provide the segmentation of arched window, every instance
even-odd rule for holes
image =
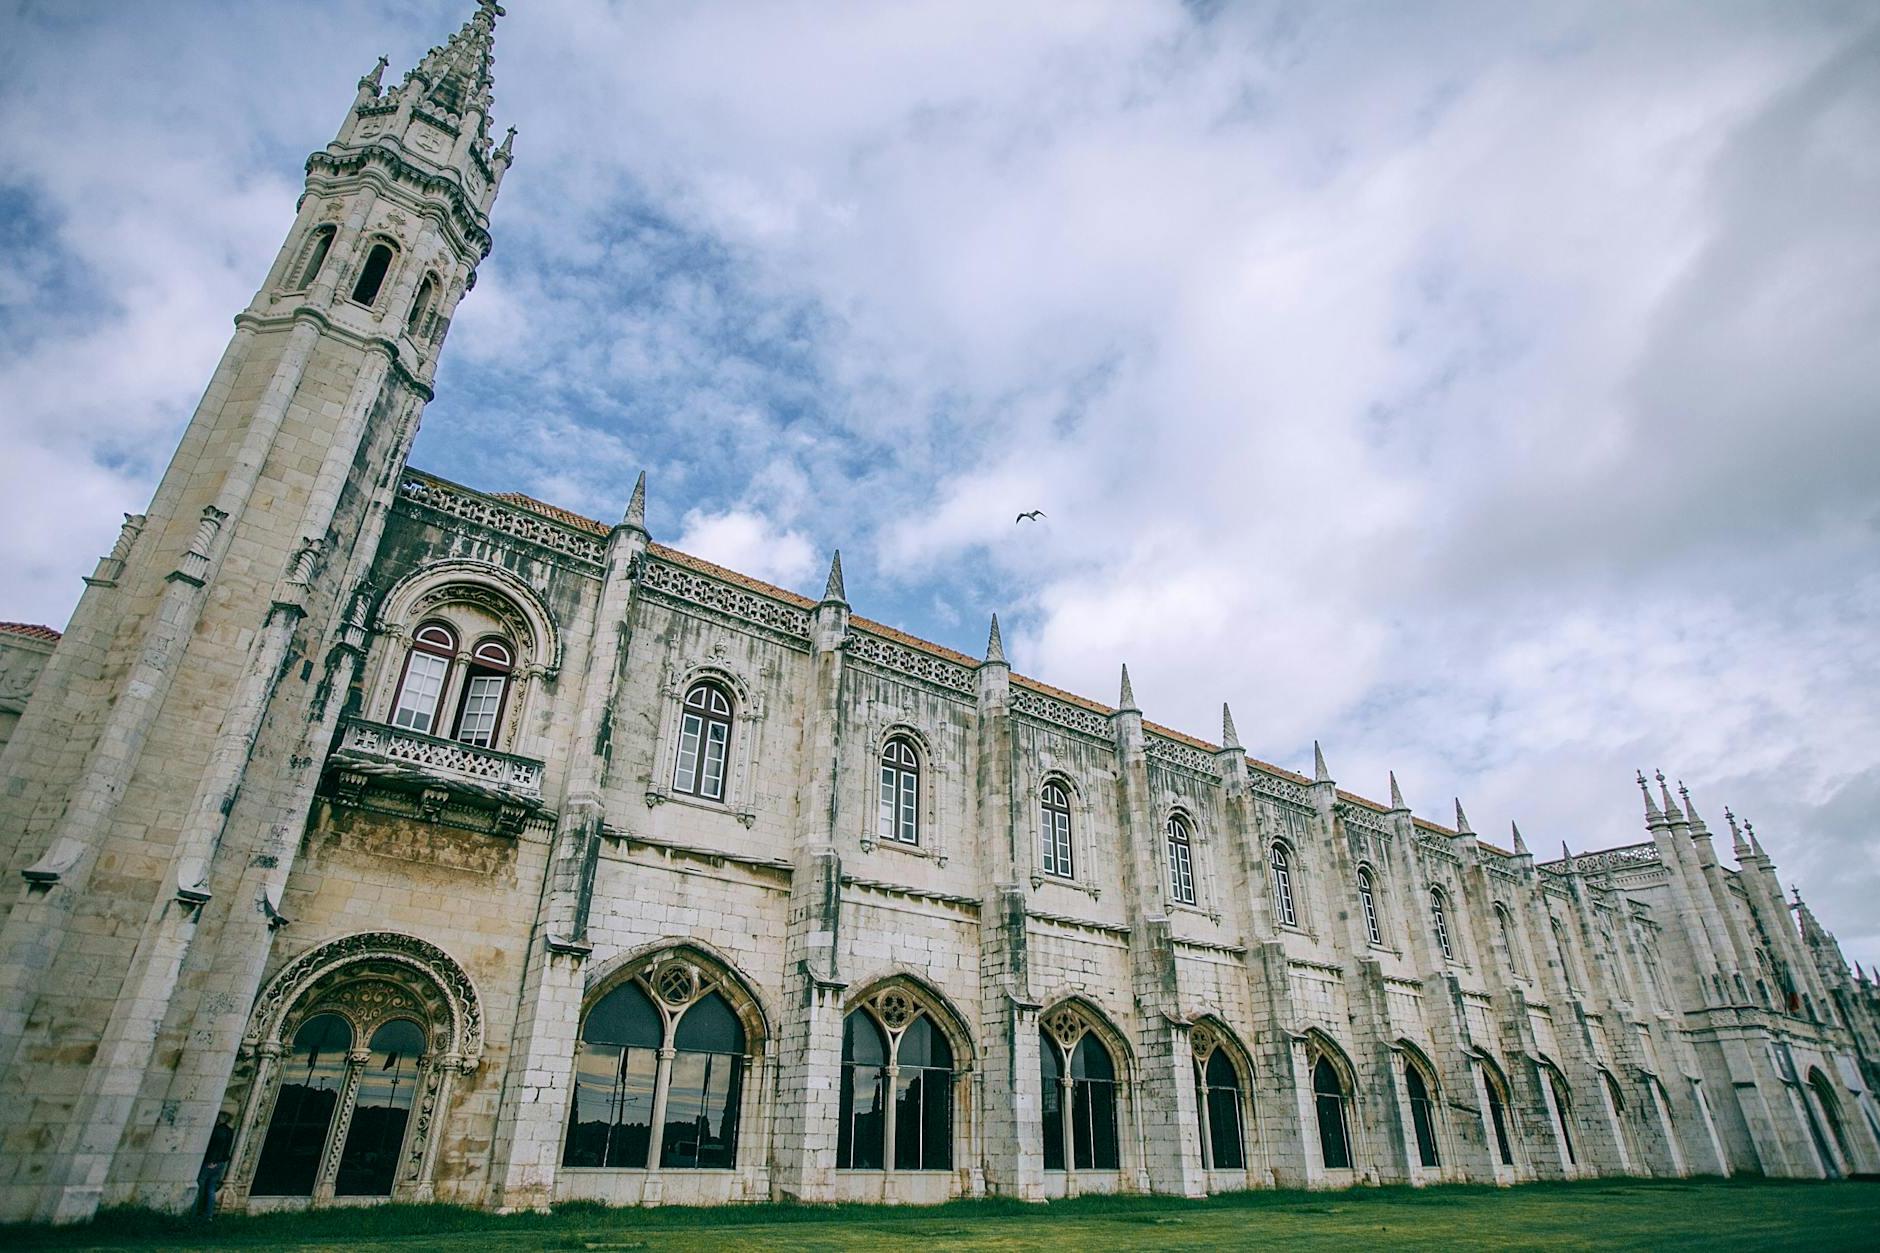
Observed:
[[[1432,922],[1435,937],[1444,961],[1452,961],[1454,956],[1451,943],[1446,913],[1446,900],[1441,888],[1431,889],[1430,897]]]
[[[1349,1137],[1348,1105],[1349,1095],[1341,1071],[1328,1054],[1321,1053],[1313,1067],[1312,1076],[1322,1164],[1327,1169],[1345,1170],[1351,1168],[1351,1149]]]
[[[1283,845],[1276,843],[1270,849],[1271,873],[1278,921],[1281,925],[1291,927],[1297,925],[1297,914],[1293,893],[1292,871],[1288,852]]]
[[[456,633],[442,623],[428,623],[420,626],[414,634],[412,647],[407,657],[394,706],[392,725],[424,734],[432,733],[437,720],[438,706],[457,645]]]
[[[354,1034],[351,1025],[337,1013],[321,1013],[308,1018],[296,1031],[289,1055],[282,1057],[282,1078],[250,1191],[256,1196],[310,1196],[315,1185],[330,1126],[344,1088]]]
[[[946,1170],[952,1167],[954,1057],[952,1047],[930,1015],[901,990],[890,989],[849,1013],[844,1024],[843,1068],[836,1163],[839,1169],[882,1170],[891,1144],[893,1170]]]
[[[419,1080],[419,1060],[425,1051],[424,1032],[415,1022],[397,1017],[378,1026],[370,1039],[368,1059],[359,1072],[349,1130],[337,1169],[335,1193],[341,1196],[389,1196],[393,1189],[399,1157]]]
[[[1498,932],[1501,938],[1512,973],[1524,977],[1525,972],[1515,935],[1512,916],[1505,906],[1497,902],[1493,906]]]
[[[486,639],[472,650],[454,737],[462,742],[482,747],[491,747],[495,741],[513,667],[514,654],[508,642],[500,639]]]
[[[1497,1152],[1501,1165],[1514,1166],[1514,1161],[1508,1123],[1507,1096],[1499,1076],[1491,1069],[1485,1066],[1483,1076]]]
[[[1569,1165],[1577,1164],[1577,1157],[1570,1130],[1571,1104],[1569,1092],[1564,1078],[1557,1069],[1548,1063],[1541,1063],[1540,1067],[1552,1098],[1562,1148],[1566,1155]]]
[[[732,701],[724,688],[715,682],[702,681],[693,685],[684,698],[681,722],[679,749],[675,766],[673,786],[676,791],[712,800],[722,800],[724,796],[726,768],[732,721]]]
[[[324,224],[313,232],[295,289],[300,291],[311,287],[320,274],[336,233],[336,226]]]
[[[877,831],[879,839],[914,845],[920,843],[919,820],[920,761],[912,742],[898,735],[887,742],[881,757]]]
[[[427,273],[422,280],[413,301],[407,321],[407,330],[409,334],[421,337],[424,332],[426,319],[437,291],[437,282],[433,275]]]
[[[375,304],[395,255],[393,249],[388,243],[379,242],[372,247],[360,272],[351,296],[353,301],[369,307]]]
[[[1194,877],[1190,833],[1186,821],[1178,814],[1172,814],[1167,821],[1165,829],[1170,895],[1172,901],[1193,906],[1197,901]]]
[[[1191,1035],[1201,1146],[1205,1168],[1212,1170],[1238,1170],[1246,1168],[1246,1151],[1243,1118],[1243,1093],[1241,1075],[1226,1045],[1212,1028],[1202,1023],[1194,1028]]]
[[[1432,1080],[1426,1077],[1420,1064],[1415,1060],[1406,1058],[1404,1076],[1414,1135],[1420,1165],[1425,1168],[1437,1168],[1440,1164],[1434,1117],[1434,1106],[1431,1094],[1434,1085]]]
[[[1051,1016],[1041,1031],[1040,1041],[1045,1169],[1114,1170],[1121,1168],[1117,1110],[1118,1088],[1115,1059],[1091,1025],[1073,1010],[1065,1009]]]
[[[1375,894],[1373,877],[1369,870],[1361,868],[1358,873],[1358,885],[1361,909],[1369,943],[1376,946],[1381,946],[1383,942]]]
[[[1808,1085],[1821,1109],[1842,1160],[1850,1169],[1855,1166],[1842,1117],[1840,1103],[1831,1083],[1819,1068],[1811,1068],[1807,1077]]]
[[[699,969],[681,960],[653,967],[613,989],[590,1008],[581,1027],[563,1166],[727,1170],[735,1165],[747,1041],[744,1027],[722,992],[711,988]]]
[[[1579,987],[1578,972],[1572,960],[1570,950],[1565,933],[1559,921],[1555,919],[1550,921],[1550,929],[1563,979],[1569,991],[1577,991]]]
[[[1070,798],[1066,788],[1056,781],[1049,781],[1043,786],[1041,794],[1042,844],[1042,868],[1044,873],[1065,878],[1073,877]]]

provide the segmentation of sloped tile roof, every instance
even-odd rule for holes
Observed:
[[[62,637],[62,632],[43,625],[11,622],[0,622],[0,633],[15,635],[56,644]]]

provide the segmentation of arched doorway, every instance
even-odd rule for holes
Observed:
[[[1321,1165],[1328,1171],[1352,1170],[1354,1163],[1353,1124],[1351,1107],[1353,1087],[1349,1065],[1339,1050],[1327,1040],[1314,1034],[1309,1043],[1307,1057],[1315,1109]]]

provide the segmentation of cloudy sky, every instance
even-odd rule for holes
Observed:
[[[668,3],[514,0],[498,29],[497,119],[522,131],[494,223],[497,246],[455,325],[414,463],[487,490],[517,489],[610,520],[645,466],[657,539],[812,593],[840,545],[856,610],[976,654],[995,608],[1021,671],[1108,701],[1125,659],[1149,717],[1213,738],[1224,698],[1254,754],[1300,769],[1319,738],[1342,785],[1376,797],[1393,767],[1417,811],[1444,821],[1459,793],[1478,832],[1502,840],[1512,817],[1538,850],[1640,840],[1635,768],[1683,777],[1718,828],[1725,804],[1746,815],[1855,958],[1880,958],[1880,16],[1869,3],[1686,4]],[[325,143],[375,55],[400,72],[469,15],[471,0],[3,0],[0,13],[0,617],[62,624],[122,512],[142,508],[216,357],[290,223],[304,153]]]

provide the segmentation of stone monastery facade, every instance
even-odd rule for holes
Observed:
[[[818,598],[774,588],[655,543],[645,524],[645,479],[611,528],[518,495],[488,495],[406,468],[451,317],[490,249],[489,212],[512,155],[490,135],[494,3],[486,1],[394,88],[368,73],[333,142],[310,157],[300,208],[151,501],[96,566],[66,632],[0,629],[0,844],[13,880],[0,930],[0,1218],[82,1219],[102,1204],[186,1205],[217,1113],[233,1115],[236,1152],[220,1204],[238,1210],[426,1198],[507,1209],[577,1198],[651,1205],[769,1199],[923,1201],[987,1193],[1039,1199],[1082,1193],[1741,1173],[1823,1178],[1880,1170],[1880,997],[1779,881],[1749,824],[1728,823],[1729,866],[1688,794],[1645,780],[1640,843],[1551,861],[1431,821],[1339,789],[1321,756],[1309,777],[1248,758],[1228,716],[1215,744],[1146,721],[1125,675],[1110,707],[1016,674],[993,625],[984,657],[966,657],[859,616],[846,600],[838,557]]]

